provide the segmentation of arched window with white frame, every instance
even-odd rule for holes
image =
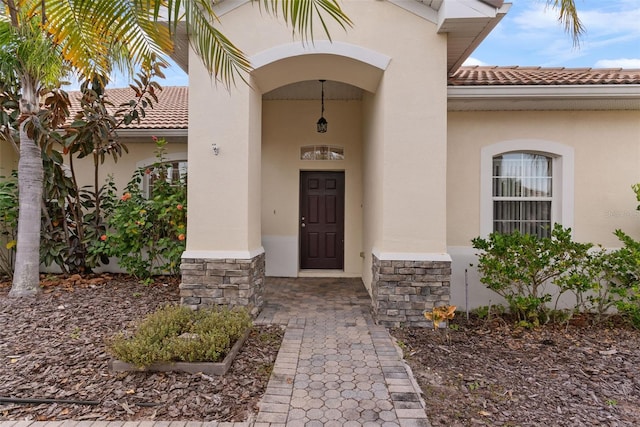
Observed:
[[[491,145],[483,148],[481,152],[481,235],[486,236],[492,232],[509,233],[516,231],[541,237],[549,237],[554,224],[559,223],[566,227],[571,227],[573,222],[574,151],[572,147],[548,141],[538,140],[514,140]]]

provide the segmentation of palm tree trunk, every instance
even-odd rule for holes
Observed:
[[[43,177],[44,173],[40,147],[27,135],[24,119],[36,113],[39,107],[37,93],[37,82],[30,76],[23,76],[21,80],[22,88],[22,97],[20,104],[22,119],[20,126],[20,156],[18,166],[19,210],[15,268],[12,286],[9,295],[13,297],[31,296],[42,292],[39,283],[39,255],[41,220],[41,203],[43,192]]]

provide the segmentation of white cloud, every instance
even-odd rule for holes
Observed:
[[[464,61],[462,65],[465,66],[484,66],[488,65],[488,64],[478,59],[473,57],[469,57]]]
[[[637,24],[640,19],[640,6],[633,8],[620,8],[614,11],[590,10],[585,10],[580,12],[580,16],[587,31],[587,38],[591,33],[597,37],[601,37],[611,35],[625,35],[632,38],[640,37],[640,26]]]
[[[610,59],[598,60],[595,64],[595,68],[615,68],[636,69],[640,69],[640,59],[621,58],[619,59]]]
[[[558,10],[545,7],[545,1],[540,0],[532,2],[520,2],[514,5],[512,10],[488,39],[491,44],[487,43],[476,51],[475,56],[496,64],[511,65],[567,66],[572,67],[591,66],[596,63],[607,58],[640,58],[640,9],[638,0],[610,0],[606,2],[577,2],[579,13],[586,30],[579,47],[573,46],[571,36],[565,32],[558,20]],[[616,60],[615,67],[637,67],[634,62],[627,63]]]

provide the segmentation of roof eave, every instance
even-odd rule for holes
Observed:
[[[565,106],[575,109],[580,109],[580,102],[584,103],[586,109],[594,109],[594,105],[601,103],[603,109],[613,109],[640,110],[640,85],[633,84],[625,85],[547,85],[543,86],[533,85],[473,86],[448,86],[447,91],[450,110],[457,110],[456,105],[467,104],[465,109],[474,110],[493,110],[499,105],[501,109],[505,107],[505,102],[534,101],[538,103],[541,109],[556,109]],[[468,108],[471,104],[474,108]]]
[[[188,129],[184,128],[132,128],[117,129],[118,135],[123,138],[139,139],[152,136],[170,138],[186,138],[188,135]]]
[[[454,73],[472,53],[493,30],[507,13],[511,7],[511,3],[464,0],[457,2],[444,2],[438,13],[438,33],[447,33],[447,72]]]
[[[448,98],[484,98],[488,99],[497,98],[610,98],[640,98],[640,85],[631,84],[625,85],[599,84],[592,85],[519,85],[455,86],[448,86]]]

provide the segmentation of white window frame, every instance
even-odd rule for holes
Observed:
[[[573,227],[574,211],[574,151],[573,147],[546,140],[521,139],[519,140],[509,140],[483,147],[481,152],[480,209],[480,235],[486,237],[493,232],[494,217],[493,212],[493,194],[492,190],[493,160],[495,156],[512,152],[522,152],[545,155],[552,158],[552,197],[551,224],[559,223],[566,227]]]
[[[169,153],[163,155],[163,163],[184,162],[188,164],[187,156],[187,152],[182,152],[178,153]],[[144,169],[154,165],[158,161],[158,157],[151,157],[140,161],[136,163],[136,169],[138,170],[142,168]],[[143,175],[143,178],[140,184],[142,193],[144,197],[148,198],[150,197],[149,190],[149,183],[147,175]]]

